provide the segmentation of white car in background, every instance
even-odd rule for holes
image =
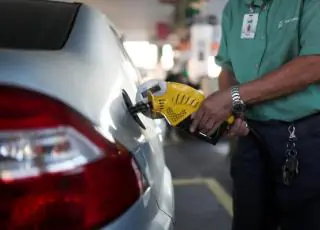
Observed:
[[[120,230],[171,230],[174,210],[174,199],[171,175],[164,162],[163,144],[155,121],[142,116],[140,118],[147,130],[141,129],[127,111],[121,93],[124,88],[133,102],[135,98],[140,76],[125,52],[117,33],[105,15],[83,4],[30,0],[1,0],[0,5],[0,154],[0,229],[74,230],[93,229]]]

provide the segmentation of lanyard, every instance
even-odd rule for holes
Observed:
[[[268,5],[269,4],[265,1],[264,0],[261,6],[259,6],[254,4],[254,0],[253,2],[252,0],[248,7],[249,12],[250,14],[254,13],[254,9],[256,8],[260,8],[260,11],[265,9]]]

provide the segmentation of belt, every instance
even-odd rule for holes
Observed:
[[[262,121],[252,120],[248,119],[248,123],[251,123],[254,128],[255,126],[258,130],[260,128],[258,127],[271,128],[282,128],[287,129],[290,124],[294,124],[295,127],[298,135],[301,137],[308,133],[312,132],[318,129],[320,134],[320,113],[314,113],[314,114],[301,118],[291,122],[278,120],[274,120]]]

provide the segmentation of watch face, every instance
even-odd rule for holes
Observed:
[[[243,113],[245,111],[245,107],[244,103],[239,101],[239,102],[233,104],[233,109],[232,109],[234,113],[239,114],[239,113]]]

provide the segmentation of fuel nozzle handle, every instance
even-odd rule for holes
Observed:
[[[229,126],[230,125],[234,123],[235,118],[232,116],[230,116],[227,121],[223,122],[218,128],[215,132],[215,133],[210,136],[208,136],[204,134],[199,131],[194,132],[196,133],[191,133],[194,136],[198,137],[198,138],[210,143],[214,145],[216,145],[219,140],[223,137],[227,130]],[[192,120],[191,116],[190,116],[178,125],[177,127],[181,128],[190,133],[190,129],[191,123],[192,125]]]

